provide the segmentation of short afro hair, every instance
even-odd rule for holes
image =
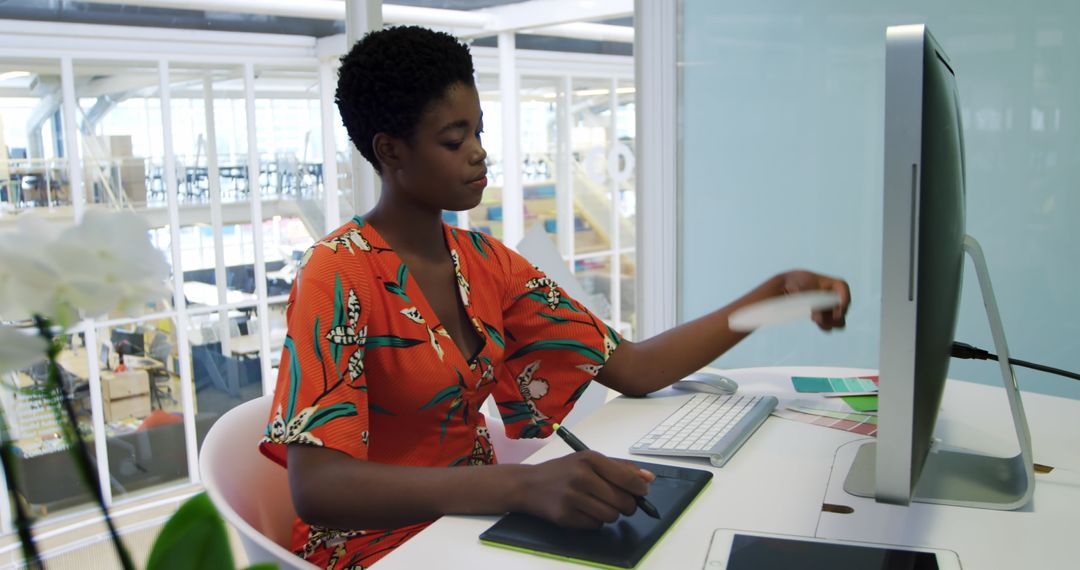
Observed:
[[[381,173],[381,168],[373,148],[373,137],[380,132],[405,140],[411,140],[422,115],[429,103],[442,98],[449,87],[457,83],[475,86],[473,62],[468,47],[449,34],[415,26],[400,26],[369,32],[342,59],[336,93],[336,103],[347,133],[362,155]]]

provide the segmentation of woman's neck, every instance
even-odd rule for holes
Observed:
[[[438,260],[447,256],[441,212],[418,207],[414,204],[393,198],[394,193],[384,188],[378,204],[364,216],[366,222],[372,224],[379,233],[396,251],[425,259]]]

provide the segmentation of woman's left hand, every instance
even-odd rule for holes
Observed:
[[[782,274],[782,287],[784,295],[801,292],[818,291],[835,292],[839,297],[839,302],[835,307],[813,312],[812,319],[822,330],[829,331],[835,328],[843,328],[845,324],[845,317],[851,301],[851,294],[847,282],[839,278],[824,275],[804,270],[793,270]]]

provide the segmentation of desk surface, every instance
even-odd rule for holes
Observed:
[[[218,305],[218,291],[216,285],[199,282],[187,281],[183,285],[184,295],[190,304],[211,305]],[[226,303],[236,303],[254,300],[255,295],[241,291],[226,289]]]
[[[1030,506],[1015,513],[916,503],[912,508],[883,505],[844,493],[840,487],[847,472],[842,451],[868,439],[863,436],[771,416],[723,468],[713,468],[706,460],[648,457],[648,461],[693,466],[713,471],[713,482],[640,565],[644,569],[700,568],[704,562],[713,529],[721,527],[779,533],[937,547],[957,551],[964,568],[1074,568],[1077,556],[1075,533],[1080,526],[1080,424],[1080,401],[1024,392],[1023,399],[1032,433],[1035,462],[1056,468],[1049,474],[1037,474],[1035,496]],[[448,516],[439,520],[379,562],[380,569],[436,567],[449,568],[579,568],[583,566],[481,545],[477,537],[499,517]],[[948,443],[1006,455],[1017,453],[1010,412],[1002,389],[967,382],[949,381],[937,429]],[[616,457],[628,457],[628,446],[691,396],[666,389],[643,399],[616,398],[576,425],[574,431],[597,450]],[[728,370],[724,372],[739,381],[742,394],[774,394],[782,399],[794,397],[789,378],[793,375],[844,376],[873,373],[863,369],[793,367]],[[537,463],[566,454],[565,444],[555,441],[542,448],[525,462]],[[853,507],[853,514],[823,513],[823,502]]]
[[[58,358],[59,365],[66,370],[77,377],[84,380],[89,378],[89,363],[86,347],[62,350]],[[128,369],[151,370],[164,368],[165,364],[153,358],[142,356],[125,355],[124,362]],[[102,370],[103,375],[107,373],[107,370]]]

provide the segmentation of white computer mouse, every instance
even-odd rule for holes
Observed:
[[[672,387],[683,390],[716,394],[732,394],[737,391],[738,385],[736,381],[728,377],[713,373],[707,372],[696,372],[673,384]]]

